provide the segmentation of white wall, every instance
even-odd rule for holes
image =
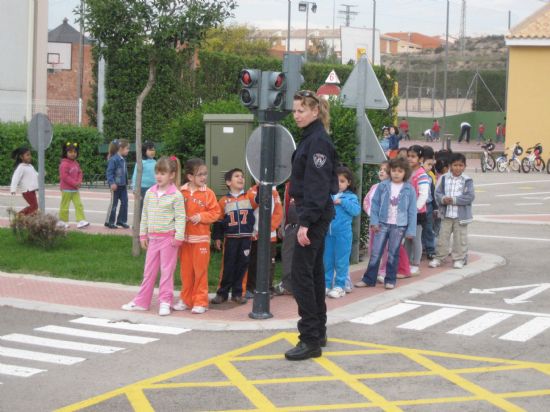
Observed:
[[[32,107],[33,99],[45,99],[47,88],[46,55],[47,33],[47,20],[48,0],[0,0],[0,121],[22,121],[29,120],[32,115]],[[35,4],[39,5],[35,11]]]
[[[373,62],[372,55],[372,29],[366,28],[341,27],[342,59],[342,63],[345,64],[350,60],[357,61],[357,51],[360,49],[364,49],[371,63]],[[379,65],[380,63],[380,32],[375,29],[375,44],[378,45],[375,49],[374,64]]]

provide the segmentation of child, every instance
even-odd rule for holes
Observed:
[[[127,185],[127,166],[125,157],[129,154],[129,142],[125,139],[118,139],[111,142],[109,148],[109,153],[106,177],[111,190],[111,201],[109,207],[105,226],[111,229],[117,229],[117,225],[126,229],[130,227],[127,223],[128,208]],[[119,210],[118,217],[116,217],[116,212],[119,199],[121,204]]]
[[[452,153],[449,160],[450,166],[450,171],[441,177],[436,188],[435,195],[437,201],[440,206],[442,221],[437,244],[437,250],[436,257],[428,265],[433,268],[440,266],[448,254],[451,233],[453,237],[452,256],[454,268],[458,269],[463,268],[468,248],[467,233],[467,225],[473,221],[472,212],[472,204],[475,197],[473,181],[470,177],[464,174],[466,163],[466,159],[464,155],[460,153]]]
[[[70,203],[72,202],[74,206],[78,229],[88,227],[90,223],[85,220],[84,209],[81,201],[79,192],[82,182],[83,174],[77,159],[79,155],[79,144],[75,142],[66,142],[62,148],[62,159],[59,167],[60,183],[60,189],[62,193],[59,215],[60,222],[57,224],[61,227],[68,228],[69,212]]]
[[[423,154],[424,158],[423,165],[422,165],[427,174],[430,178],[430,189],[428,199],[426,203],[426,219],[422,226],[422,233],[421,237],[423,250],[424,250],[429,261],[435,257],[435,238],[433,226],[434,222],[434,212],[438,207],[434,197],[436,177],[433,171],[433,167],[435,162],[435,154],[433,148],[430,146],[423,146],[424,153]]]
[[[25,215],[29,215],[35,213],[38,209],[38,203],[36,193],[38,189],[38,174],[31,163],[32,161],[32,155],[30,149],[26,147],[21,147],[16,149],[12,153],[12,157],[15,161],[15,169],[12,177],[10,189],[11,195],[15,195],[18,186],[20,188],[23,197],[28,204],[26,208],[22,209],[19,213]]]
[[[436,187],[441,176],[447,173],[449,169],[449,159],[451,152],[447,150],[439,150],[435,155],[435,162],[434,167],[435,175]],[[439,205],[437,205],[437,209],[434,209],[433,215],[434,219],[433,227],[435,244],[437,244],[437,237],[438,237],[441,224],[441,217],[439,213]],[[435,197],[435,189],[434,191],[434,201],[433,203],[437,204]]]
[[[143,210],[143,201],[146,191],[155,184],[155,168],[156,162],[155,158],[156,150],[154,143],[149,141],[145,141],[142,146],[142,170],[141,187],[140,189],[136,188],[137,172],[137,164],[135,165],[132,178],[132,187],[134,192],[134,196],[140,196],[141,201],[140,214]]]
[[[122,306],[122,310],[133,311],[147,311],[150,305],[159,268],[161,273],[159,285],[159,316],[169,315],[173,297],[173,275],[177,262],[178,250],[184,238],[186,223],[186,217],[183,197],[177,188],[180,178],[180,167],[179,160],[174,156],[160,158],[155,167],[156,184],[145,194],[144,207],[140,227],[140,241],[143,249],[147,249],[144,272],[144,277],[138,295],[130,302]]]
[[[282,239],[281,253],[282,271],[281,282],[275,286],[274,291],[275,295],[292,295],[292,280],[291,275],[292,263],[292,259],[297,241],[297,233],[299,226],[298,216],[294,199],[290,195],[290,181],[288,181],[285,186],[284,201],[284,219],[282,225],[281,235]]]
[[[335,208],[335,216],[330,225],[325,240],[325,248],[323,258],[325,270],[325,282],[327,295],[332,298],[340,298],[346,295],[345,287],[349,274],[349,262],[351,251],[353,235],[352,228],[352,221],[354,217],[359,215],[361,210],[357,196],[354,192],[353,175],[349,168],[342,166],[336,169],[336,173],[338,177],[339,191],[336,195],[331,195]]]
[[[416,231],[416,196],[414,188],[406,181],[411,172],[408,163],[405,159],[397,158],[391,160],[389,165],[391,178],[385,180],[380,183],[372,199],[370,226],[374,234],[372,253],[367,269],[363,276],[362,280],[355,284],[356,287],[375,287],[380,263],[384,249],[388,244],[388,258],[385,281],[385,289],[391,289],[395,288],[399,254],[399,247],[404,236],[408,239],[414,238]]]
[[[274,295],[274,288],[273,284],[275,272],[275,267],[277,236],[277,230],[281,224],[283,214],[281,200],[275,185],[272,189],[271,227],[270,244],[270,256],[271,262],[269,266],[269,278],[268,282],[270,294]],[[258,226],[259,222],[259,209],[254,210],[255,221],[250,253],[250,262],[247,273],[245,276],[243,284],[243,290],[246,290],[245,297],[249,299],[254,297],[254,292],[256,289],[257,267]],[[255,198],[259,195],[258,183],[249,190]]]
[[[401,243],[399,249],[399,258],[397,272],[397,278],[400,279],[410,277],[410,267],[407,252]],[[371,210],[372,199],[378,187],[379,183],[372,185],[363,202],[363,209],[370,218]],[[380,265],[377,279],[379,283],[383,283],[386,275],[386,270],[388,254],[387,246],[384,250]],[[390,173],[389,162],[385,161],[380,164],[380,169],[378,175],[381,182],[390,178]],[[374,241],[374,234],[369,228],[369,256],[372,256],[372,248]]]
[[[422,226],[426,218],[426,203],[429,197],[430,185],[430,179],[421,165],[423,161],[423,155],[424,151],[421,145],[414,145],[408,148],[408,160],[411,170],[410,182],[415,190],[417,201],[417,215],[416,236],[405,241],[405,246],[409,256],[411,275],[417,277],[420,273],[419,266],[422,253]]]
[[[484,137],[485,131],[485,127],[484,123],[480,123],[478,127],[477,145],[481,145],[481,141],[485,141],[485,135]]]
[[[397,157],[404,158],[402,159],[407,159],[407,155],[408,149],[407,147],[403,147],[398,149]]]
[[[384,126],[382,130],[383,135],[380,141],[380,145],[385,154],[386,153],[387,153],[389,149],[390,141],[389,127]]]
[[[214,192],[206,186],[208,172],[204,161],[200,159],[190,159],[185,164],[185,175],[187,182],[180,188],[184,199],[187,219],[185,238],[180,251],[180,271],[182,286],[179,302],[172,309],[180,311],[190,308],[192,314],[201,314],[206,312],[208,308],[208,269],[210,258],[210,225],[217,220],[220,214],[220,209]]]
[[[225,173],[225,182],[229,189],[229,193],[220,199],[219,203],[221,211],[219,220],[214,226],[214,236],[216,249],[221,250],[221,239],[224,238],[223,255],[223,269],[220,284],[215,297],[209,303],[215,304],[226,302],[230,291],[232,295],[231,300],[239,304],[245,304],[248,300],[243,296],[243,278],[248,267],[249,261],[251,242],[255,220],[254,211],[258,206],[251,191],[244,193],[245,175],[241,169],[235,168]]]
[[[394,126],[390,126],[389,129],[389,135],[390,133],[389,142],[389,148],[387,153],[386,153],[388,158],[393,158],[397,157],[399,149],[399,142],[401,138],[401,137],[398,133],[397,128]]]
[[[439,123],[437,119],[434,119],[433,122],[431,130],[434,141],[439,142],[440,140],[440,132],[441,128]]]

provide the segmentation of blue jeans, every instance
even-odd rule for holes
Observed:
[[[385,283],[395,285],[399,258],[399,248],[406,231],[406,227],[390,224],[380,223],[380,231],[374,235],[372,251],[367,269],[362,279],[367,285],[375,286],[380,263],[386,244],[388,244],[388,259],[386,269]]]
[[[422,243],[427,255],[435,255],[435,239],[434,228],[433,207],[431,203],[427,203],[426,206],[427,206],[426,219],[422,225]]]
[[[127,186],[118,186],[116,190],[111,192],[111,202],[109,208],[108,215],[108,219],[107,223],[115,224],[115,216],[116,218],[116,224],[126,224],[128,215],[128,203]],[[117,207],[120,199],[120,208],[117,217],[116,215]]]

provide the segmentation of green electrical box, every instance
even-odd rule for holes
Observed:
[[[245,173],[245,189],[251,187],[254,183],[250,174],[246,166],[246,146],[249,138],[254,128],[254,116],[251,114],[206,114],[202,117],[205,124],[205,142],[206,162],[208,169],[208,186],[215,192],[218,197],[227,193],[227,186],[225,185],[224,174],[229,170],[235,168],[241,168]]]

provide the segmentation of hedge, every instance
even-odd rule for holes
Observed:
[[[62,146],[66,141],[77,141],[80,145],[79,163],[85,175],[102,174],[105,170],[105,158],[98,153],[98,145],[103,142],[103,136],[93,127],[80,127],[68,125],[53,125],[53,138],[49,147],[46,151],[45,179],[47,183],[57,183],[59,176],[58,170],[61,156]],[[31,147],[27,139],[27,124],[19,123],[0,123],[0,185],[9,185],[14,169],[14,161],[11,157],[12,151],[18,147],[23,146]],[[37,153],[33,151],[33,163],[38,171],[37,163],[38,159]]]

